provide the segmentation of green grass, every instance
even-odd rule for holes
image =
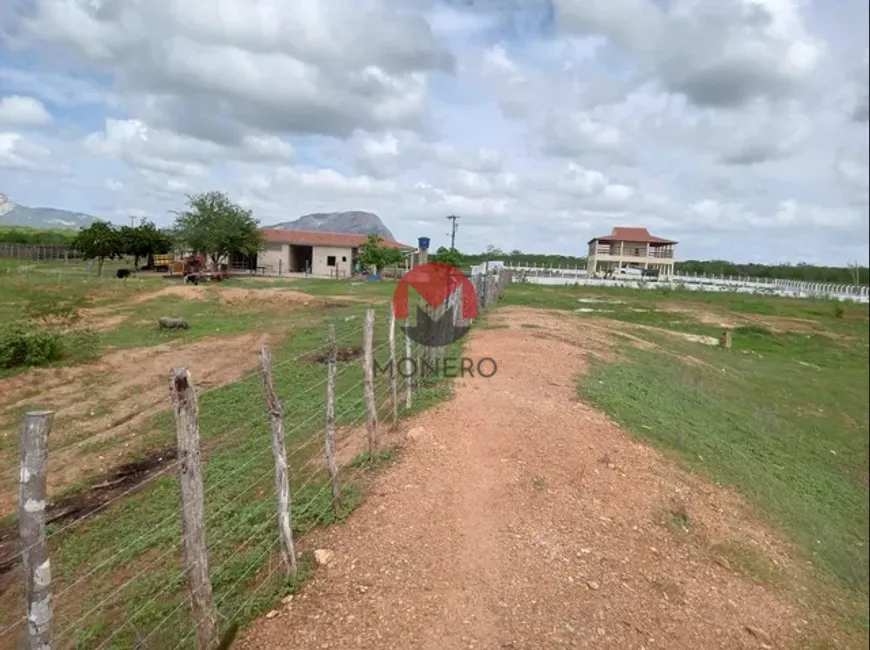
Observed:
[[[783,579],[782,571],[775,566],[771,561],[760,552],[746,545],[731,541],[713,544],[710,550],[717,557],[725,561],[728,567],[760,583],[764,584],[779,585]]]
[[[83,308],[110,309],[100,317],[119,317],[123,321],[107,331],[65,334],[62,338],[64,354],[60,360],[47,364],[51,367],[88,363],[110,350],[158,345],[175,341],[189,341],[214,336],[225,336],[252,331],[276,330],[286,332],[288,328],[323,320],[334,314],[344,317],[361,316],[368,304],[361,301],[348,301],[338,308],[327,306],[326,298],[313,298],[309,305],[295,305],[292,309],[271,307],[268,302],[230,305],[221,301],[219,295],[221,287],[237,287],[252,291],[284,288],[311,293],[316,296],[344,296],[382,301],[389,300],[396,285],[392,282],[360,282],[345,280],[284,280],[265,282],[242,276],[233,278],[218,285],[201,285],[203,300],[187,300],[179,296],[164,296],[148,301],[130,302],[135,295],[173,286],[182,286],[180,280],[164,280],[160,274],[143,272],[132,278],[121,281],[114,278],[115,269],[130,265],[123,262],[107,262],[101,278],[81,262],[35,262],[0,259],[0,320],[10,322],[28,315],[36,308],[44,309],[62,303],[71,311]],[[183,317],[191,324],[188,330],[160,331],[155,322],[162,316]],[[23,372],[27,368],[0,369],[0,378]],[[88,327],[85,317],[76,323],[76,327]]]
[[[395,448],[379,449],[373,452],[366,451],[359,454],[354,459],[350,461],[349,466],[353,468],[358,468],[373,469],[388,465],[394,462],[396,459],[397,450]]]
[[[866,480],[868,465],[868,359],[866,342],[848,345],[817,334],[773,334],[758,327],[734,332],[732,352],[660,338],[656,341],[676,352],[689,354],[707,364],[680,364],[664,353],[625,348],[622,362],[608,365],[594,360],[592,370],[581,382],[579,392],[638,437],[649,438],[666,449],[676,451],[689,463],[720,482],[736,486],[771,522],[787,531],[816,565],[831,573],[850,589],[866,597],[868,590],[868,509]]]
[[[532,289],[522,285],[517,285],[505,293],[504,304],[571,311],[586,310],[577,312],[578,317],[595,319],[606,318],[635,324],[668,329],[695,334],[714,335],[722,329],[703,324],[683,314],[663,312],[656,309],[661,306],[661,298],[650,291],[641,292],[631,289],[618,289],[602,292],[597,288],[593,291],[584,287],[542,287],[536,286]]]
[[[586,318],[609,318],[626,322],[700,334],[713,335],[722,331],[721,327],[703,324],[683,313],[671,313],[661,310],[666,304],[673,307],[686,307],[724,315],[756,315],[803,319],[820,330],[859,335],[867,329],[867,305],[849,304],[823,299],[794,299],[720,292],[706,292],[672,289],[641,290],[619,287],[548,286],[516,284],[503,297],[503,304],[575,311],[582,308],[609,311],[580,312],[579,316]],[[837,316],[837,305],[843,308],[843,318]],[[603,302],[583,302],[591,300]]]
[[[192,630],[181,578],[178,471],[172,468],[165,475],[154,478],[143,491],[124,499],[107,513],[92,517],[64,532],[57,526],[49,526],[51,549],[55,599],[55,647],[94,647],[108,640],[106,648],[129,648],[149,633],[148,648],[172,648]],[[290,584],[279,570],[267,578],[269,567],[277,567],[273,465],[269,427],[258,372],[241,381],[202,393],[200,401],[200,430],[203,449],[207,539],[215,599],[222,617],[235,617],[242,625],[273,607],[281,597],[296,590],[304,578]],[[365,474],[395,461],[395,449],[380,449],[372,456],[363,454],[341,468],[342,510],[336,518],[322,458],[326,365],[305,359],[310,352],[326,345],[326,320],[334,323],[339,346],[361,345],[362,314],[367,307],[376,308],[376,357],[382,365],[386,364],[388,304],[353,303],[349,307],[324,313],[321,321],[307,326],[302,322],[283,343],[273,346],[274,379],[278,395],[284,405],[289,474],[292,482],[294,529],[298,534],[343,519],[364,500]],[[361,361],[338,363],[336,389],[336,423],[338,427],[362,426],[364,411]],[[410,416],[450,396],[451,382],[429,377],[419,380],[411,410],[399,409],[402,417]],[[171,304],[197,322],[217,324],[219,306],[207,300]],[[155,434],[149,439],[149,449],[173,445],[173,418],[168,410],[154,417]],[[20,611],[20,585],[16,585],[0,598],[0,627]],[[382,431],[389,427],[388,376],[376,375],[375,385]],[[220,324],[221,333],[248,327],[243,315]],[[106,337],[118,347],[133,342],[119,334]],[[364,448],[364,428],[357,431],[360,448]],[[445,354],[456,355],[462,347],[457,343]],[[400,400],[404,398],[404,378],[399,379]],[[193,647],[192,635],[180,647]],[[193,330],[180,337],[196,336]]]
[[[636,438],[647,439],[719,483],[734,486],[764,518],[787,533],[818,571],[814,574],[823,583],[835,582],[852,594],[856,611],[835,613],[867,630],[868,560],[870,517],[868,513],[868,395],[870,387],[868,380],[868,307],[864,305],[735,294],[614,288],[554,287],[513,285],[505,295],[505,303],[571,311],[584,307],[611,311],[577,313],[578,322],[612,320],[698,334],[719,335],[723,328],[700,323],[690,312],[723,317],[723,321],[746,316],[746,322],[732,330],[732,351],[693,343],[651,329],[632,332],[657,344],[658,349],[646,350],[621,345],[619,363],[590,359],[591,369],[578,383],[579,395],[608,414]],[[756,579],[772,583],[779,573],[766,562],[740,546],[717,549],[734,567]],[[675,530],[691,529],[690,518],[664,513],[661,523]],[[675,363],[674,355],[694,358],[702,363]],[[665,307],[689,312],[667,313]],[[776,327],[764,324],[767,317]]]

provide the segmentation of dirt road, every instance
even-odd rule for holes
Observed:
[[[580,339],[575,322],[544,312],[507,308],[497,313],[512,328],[476,330],[468,349],[470,357],[496,357],[499,371],[492,379],[461,379],[454,399],[412,421],[400,463],[377,478],[367,502],[345,525],[318,532],[304,544],[333,551],[334,557],[295,598],[272,618],[259,621],[238,643],[246,649],[523,650],[566,648],[720,648],[724,649],[805,647],[807,623],[783,594],[739,574],[713,547],[726,541],[757,552],[787,571],[791,567],[789,546],[749,516],[738,497],[686,474],[646,445],[635,442],[604,416],[575,398],[575,376],[584,370],[589,350],[610,354],[606,335],[589,331]],[[687,522],[690,532],[675,530],[667,521]]]

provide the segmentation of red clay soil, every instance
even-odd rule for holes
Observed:
[[[333,559],[318,571],[301,593],[243,634],[236,646],[246,649],[506,650],[545,650],[558,648],[681,649],[805,648],[822,633],[831,647],[846,647],[852,641],[826,629],[785,593],[745,577],[712,550],[715,543],[739,543],[789,573],[800,569],[787,542],[754,519],[737,496],[690,475],[645,444],[634,442],[605,416],[575,398],[575,381],[591,349],[611,354],[606,334],[589,329],[579,338],[575,319],[524,309],[504,309],[495,314],[513,327],[475,331],[467,353],[474,358],[491,356],[499,362],[495,377],[459,379],[455,398],[412,421],[401,462],[375,479],[367,502],[343,525],[313,533],[302,545],[334,551]],[[674,530],[673,522],[689,522],[690,533]]]
[[[268,339],[268,334],[255,332],[233,336],[207,338],[185,343],[174,341],[150,347],[112,351],[92,364],[59,368],[34,369],[0,381],[0,436],[18,436],[20,410],[35,404],[56,411],[50,438],[50,453],[48,484],[49,494],[53,495],[76,483],[104,473],[127,460],[137,447],[142,436],[150,431],[149,422],[155,414],[169,407],[167,376],[171,367],[184,366],[189,368],[199,389],[209,389],[239,380],[255,367],[260,348]],[[0,452],[0,517],[14,512],[16,501],[14,495],[18,487],[17,446],[0,437],[4,450]]]

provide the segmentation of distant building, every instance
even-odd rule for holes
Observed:
[[[256,264],[266,275],[278,275],[307,272],[315,276],[330,277],[349,277],[354,271],[359,249],[367,240],[367,235],[329,232],[279,229],[264,229],[265,250],[258,254]],[[415,247],[390,240],[382,240],[381,246],[397,248],[407,253],[415,251]]]
[[[646,228],[634,227],[614,227],[611,234],[589,240],[587,270],[590,275],[617,274],[622,268],[651,269],[658,270],[661,275],[670,276],[674,273],[675,247],[678,242],[650,235]]]

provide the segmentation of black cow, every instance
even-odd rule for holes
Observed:
[[[131,276],[131,271],[128,269],[118,269],[116,272],[116,278],[119,279],[125,279]]]

